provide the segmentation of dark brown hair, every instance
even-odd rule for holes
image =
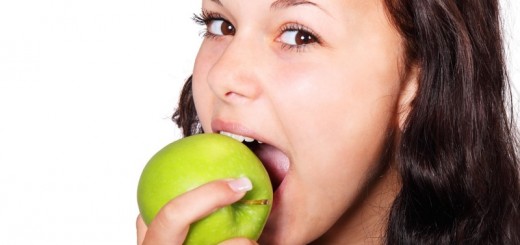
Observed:
[[[396,158],[402,181],[402,188],[394,203],[390,214],[387,233],[387,244],[520,244],[520,193],[518,152],[513,120],[508,118],[508,106],[512,105],[504,58],[498,0],[385,0],[387,9],[395,26],[403,36],[407,66],[417,66],[420,70],[418,90],[402,134]]]
[[[384,0],[390,18],[404,40],[406,67],[415,67],[419,69],[418,89],[398,144],[393,155],[401,176],[402,187],[390,211],[386,236],[386,244],[520,244],[520,191],[518,151],[512,110],[511,95],[505,65],[498,0]],[[193,101],[190,77],[184,85],[179,104],[173,118],[186,136],[201,132]]]
[[[192,76],[190,76],[185,83],[183,87],[180,95],[179,102],[178,106],[172,117],[172,119],[178,126],[181,129],[184,136],[185,137],[199,133],[202,133],[202,130],[199,124],[198,118],[195,107],[192,92]]]

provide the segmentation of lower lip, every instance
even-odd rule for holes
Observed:
[[[273,201],[273,207],[271,208],[275,209],[278,205],[278,204],[282,198],[283,194],[285,188],[286,178],[284,178],[278,187],[274,192]]]

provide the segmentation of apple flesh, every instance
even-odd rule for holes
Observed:
[[[139,180],[137,197],[139,209],[145,223],[149,224],[164,205],[172,199],[188,191],[213,180],[246,177],[251,180],[253,187],[240,201],[220,209],[191,225],[186,239],[185,244],[216,244],[234,237],[244,237],[254,240],[259,238],[271,209],[273,194],[272,186],[267,172],[261,162],[247,146],[227,136],[216,134],[200,134],[181,139],[168,145],[155,154],[146,165]]]

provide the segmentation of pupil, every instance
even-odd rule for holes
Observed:
[[[308,44],[314,41],[312,36],[308,34],[303,32],[299,32],[296,36],[296,44],[299,45]]]

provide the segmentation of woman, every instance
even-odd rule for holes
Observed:
[[[389,244],[520,244],[520,213],[519,163],[513,120],[508,118],[508,84],[505,70],[498,1],[412,0],[314,1],[292,0],[263,0],[243,2],[236,0],[203,0],[203,13],[195,20],[206,26],[205,39],[198,54],[192,78],[186,83],[175,119],[186,135],[204,132],[227,132],[253,138],[263,142],[256,152],[270,172],[276,189],[272,212],[259,244],[356,244],[360,243]],[[190,224],[217,208],[238,201],[244,193],[231,187],[248,187],[248,183],[222,180],[205,185],[169,203],[147,229],[138,218],[138,241],[151,244],[181,244]],[[227,242],[248,243],[244,238]]]

